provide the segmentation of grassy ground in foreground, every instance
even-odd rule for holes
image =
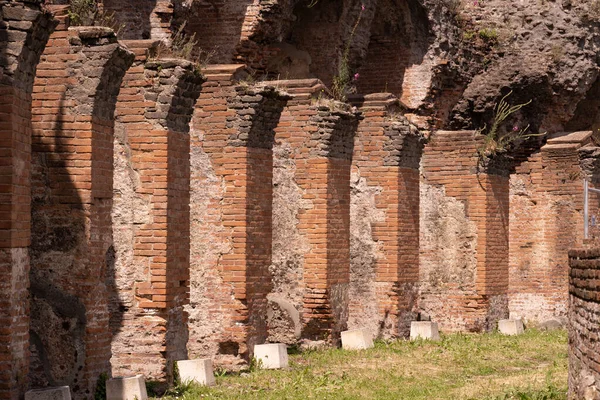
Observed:
[[[210,388],[195,387],[183,385],[173,390],[165,399],[200,399],[205,398],[236,399],[429,399],[543,400],[566,399],[567,383],[567,335],[565,331],[543,332],[529,329],[525,334],[514,337],[503,336],[497,333],[475,335],[456,334],[444,336],[441,342],[408,341],[378,342],[373,350],[351,352],[335,349],[307,352],[290,356],[290,369],[274,371],[254,370],[239,374],[217,376],[217,386]]]

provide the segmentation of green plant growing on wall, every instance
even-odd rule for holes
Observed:
[[[172,34],[170,46],[163,42],[159,43],[152,58],[161,59],[159,58],[170,57],[181,58],[189,61],[194,64],[196,71],[201,72],[210,61],[215,52],[216,51],[209,52],[202,50],[199,46],[195,33],[190,36],[185,33],[186,21]]]
[[[512,94],[512,90],[502,98],[495,108],[493,121],[489,131],[485,127],[477,132],[484,135],[484,140],[481,146],[477,150],[480,165],[494,156],[507,151],[517,142],[531,137],[544,135],[546,133],[534,134],[527,134],[530,125],[520,128],[517,126],[513,127],[511,131],[504,134],[499,133],[500,127],[506,120],[511,115],[532,103],[532,99],[525,103],[511,106],[506,99]]]
[[[351,82],[359,79],[359,73],[352,75],[350,69],[349,62],[351,46],[366,6],[361,5],[361,9],[357,19],[353,27],[349,38],[344,49],[342,56],[339,61],[336,75],[333,77],[332,94],[334,99],[340,101],[347,101],[347,94],[350,90]]]
[[[117,35],[124,26],[117,24],[114,17],[114,13],[108,13],[98,6],[97,0],[71,0],[70,7],[68,13],[70,24],[73,26],[104,26],[113,29]]]

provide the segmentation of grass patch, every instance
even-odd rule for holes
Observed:
[[[350,352],[334,349],[322,351],[312,351],[290,356],[290,366],[288,370],[266,371],[262,370],[238,374],[225,374],[217,377],[217,386],[212,388],[190,386],[165,399],[197,399],[206,398],[229,399],[293,399],[426,399],[545,400],[566,399],[567,365],[567,335],[565,331],[543,332],[529,329],[524,335],[509,337],[494,333],[477,335],[467,334],[444,335],[441,342],[410,341],[377,342],[375,348],[366,351]]]

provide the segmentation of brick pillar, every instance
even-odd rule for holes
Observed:
[[[423,178],[421,186],[421,209],[420,308],[422,312],[441,324],[440,328],[447,331],[476,331],[493,329],[498,319],[508,317],[507,297],[508,281],[508,233],[509,187],[508,170],[502,166],[478,170],[477,149],[482,144],[482,136],[472,131],[440,132],[434,133],[424,151],[422,164]]]
[[[51,14],[42,12],[40,8],[41,1],[0,1],[0,274],[2,278],[0,282],[0,399],[17,399],[22,397],[27,387],[27,377],[29,366],[29,274],[30,264],[28,247],[30,243],[30,184],[31,162],[31,98],[33,82],[39,60],[51,32],[58,22],[52,18]]]
[[[565,322],[567,316],[568,280],[568,249],[582,244],[583,236],[583,176],[580,164],[580,150],[584,146],[591,144],[591,132],[577,132],[550,139],[539,151],[517,166],[515,174],[511,178],[510,215],[510,260],[509,305],[511,316],[524,319],[533,324],[555,319]],[[592,182],[599,178],[590,173],[588,177]],[[597,198],[593,193],[590,197],[593,205]]]
[[[398,111],[398,99],[388,94],[373,94],[356,100],[365,117],[360,123],[355,141],[353,161],[351,221],[351,259],[349,328],[369,328],[376,336],[391,337],[405,336],[409,333],[410,323],[417,316],[417,307],[419,268],[419,167],[423,146],[423,136]]]
[[[597,242],[589,242],[579,248],[568,251],[569,273],[568,283],[569,303],[568,307],[569,353],[568,399],[572,400],[600,398],[600,362],[600,350],[598,346],[598,328],[600,321],[597,310],[600,306],[599,287],[598,283],[600,278],[600,249]]]
[[[219,363],[236,364],[248,359],[255,344],[263,343],[266,337],[266,296],[271,287],[269,268],[271,257],[273,132],[288,97],[280,95],[273,87],[255,88],[237,85],[236,81],[243,72],[243,66],[228,66],[212,66],[205,70],[207,77],[194,114],[191,149],[192,171],[191,215],[192,219],[190,333],[189,349],[192,357],[216,355]]]
[[[35,78],[33,99],[32,194],[31,299],[31,336],[32,365],[29,382],[33,386],[69,384],[76,398],[88,398],[93,392],[99,374],[109,371],[110,345],[107,292],[104,282],[108,250],[112,243],[111,217],[112,189],[113,117],[116,99],[123,75],[133,60],[133,55],[118,44],[111,29],[96,27],[62,28],[53,33],[41,61]]]
[[[316,98],[324,93],[324,86],[318,79],[273,82],[277,86],[283,88],[294,96],[285,110],[276,131],[274,194],[274,260],[272,268],[274,287],[270,295],[269,324],[270,340],[282,340],[293,344],[302,337],[311,340],[324,339],[337,341],[341,330],[345,329],[348,315],[350,188],[350,172],[354,135],[358,121],[358,114],[345,111],[335,111],[326,106],[315,104]],[[344,110],[347,105],[334,104]],[[335,105],[329,101],[323,101],[324,104]]]
[[[115,377],[143,373],[147,379],[166,381],[172,378],[172,360],[187,359],[187,317],[182,308],[188,303],[189,277],[189,123],[203,79],[191,63],[181,60],[148,60],[148,53],[155,43],[151,41],[124,41],[125,45],[135,53],[136,59],[124,77],[116,108],[115,136],[113,229],[115,258],[107,276],[110,293],[110,320],[112,335],[112,370]]]

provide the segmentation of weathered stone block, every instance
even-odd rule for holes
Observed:
[[[411,328],[410,337],[412,341],[419,338],[424,339],[438,341],[436,340],[440,340],[440,337],[437,323],[429,321],[413,321],[411,324]]]
[[[213,364],[211,359],[197,359],[195,360],[184,360],[176,362],[178,369],[181,382],[195,382],[202,385],[210,386],[215,385],[215,379],[213,369]]]
[[[254,348],[254,358],[261,364],[261,368],[268,369],[275,369],[286,368],[288,365],[288,361],[287,346],[284,344],[279,343],[275,344],[270,344],[256,345]]]
[[[143,375],[138,375],[133,377],[124,377],[109,379],[106,384],[106,390],[107,400],[147,400],[148,398],[146,390],[145,381]]]
[[[25,400],[71,400],[71,395],[69,386],[63,386],[61,387],[48,388],[42,389],[30,390],[25,393]]]
[[[373,340],[371,332],[366,329],[358,329],[352,330],[345,331],[341,333],[342,348],[346,350],[355,350],[368,349],[374,347]]]
[[[498,328],[500,332],[505,335],[516,335],[524,333],[524,328],[523,323],[521,319],[509,319],[507,320],[500,320],[498,323]]]

